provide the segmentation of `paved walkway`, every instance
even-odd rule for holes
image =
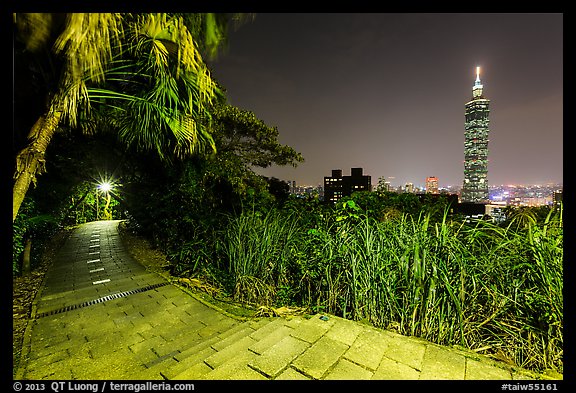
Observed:
[[[392,379],[505,380],[536,379],[534,375],[475,353],[440,346],[329,315],[318,314],[311,317],[237,319],[206,304],[154,273],[149,272],[129,255],[122,245],[117,228],[119,221],[98,221],[81,225],[72,233],[56,257],[52,266],[46,274],[44,286],[34,302],[32,317],[25,337],[21,363],[16,378],[30,380],[57,379],[74,380],[111,379],[143,380],[166,379],[184,380],[231,379],[268,380],[272,379],[309,380],[345,379],[349,380]]]

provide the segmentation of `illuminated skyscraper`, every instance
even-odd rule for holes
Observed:
[[[487,174],[488,154],[489,114],[489,100],[483,96],[483,86],[479,78],[480,67],[477,67],[476,74],[477,72],[476,80],[472,90],[472,100],[465,104],[465,131],[464,154],[464,178],[461,196],[461,202],[478,203],[488,203],[489,199]]]

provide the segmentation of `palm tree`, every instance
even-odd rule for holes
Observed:
[[[48,95],[45,111],[35,122],[28,135],[28,143],[16,156],[15,180],[13,190],[13,222],[31,183],[35,184],[36,178],[44,172],[45,154],[54,133],[61,127],[81,128],[90,132],[103,129],[113,130],[124,144],[140,149],[156,151],[162,159],[170,160],[172,156],[180,157],[215,147],[205,122],[209,117],[209,105],[221,95],[200,53],[200,47],[193,33],[203,39],[202,48],[213,52],[223,40],[227,19],[209,14],[196,14],[187,17],[175,14],[94,14],[72,13],[63,16],[58,14],[14,14],[14,23],[17,30],[16,38],[23,42],[27,51],[49,53],[51,65],[57,70],[57,80]]]

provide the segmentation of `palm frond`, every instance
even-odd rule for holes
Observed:
[[[102,82],[103,69],[112,58],[112,47],[115,41],[119,41],[122,34],[122,15],[115,13],[69,13],[67,17],[65,28],[56,41],[54,46],[55,52],[64,54],[68,65],[66,69],[76,80],[87,75],[96,82]]]

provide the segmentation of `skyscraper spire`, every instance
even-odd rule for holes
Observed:
[[[480,78],[480,68],[478,65],[476,68],[476,78],[475,83],[473,87],[473,98],[479,98],[482,96],[482,92],[483,86],[481,83]]]

